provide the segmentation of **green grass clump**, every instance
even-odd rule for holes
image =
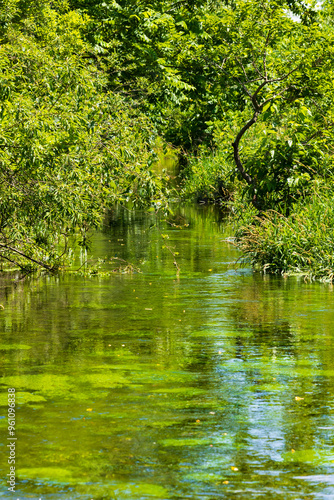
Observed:
[[[267,272],[287,274],[299,274],[304,275],[306,279],[318,279],[332,282],[334,277],[334,216],[333,191],[328,188],[314,189],[313,195],[298,201],[293,207],[290,214],[287,218],[272,209],[260,215],[248,215],[240,225],[236,234],[236,242],[243,253],[243,257],[250,261],[254,268]]]

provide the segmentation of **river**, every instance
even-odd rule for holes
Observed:
[[[332,286],[318,283],[305,283],[302,279],[258,274],[234,264],[239,255],[235,247],[224,240],[232,233],[229,225],[213,207],[185,207],[177,209],[173,218],[156,226],[154,217],[143,213],[118,210],[111,214],[104,230],[94,235],[91,252],[95,257],[123,259],[141,269],[141,273],[114,274],[105,277],[66,272],[57,276],[31,277],[14,285],[3,277],[0,290],[1,372],[1,498],[57,500],[147,500],[282,499],[334,499],[334,493],[334,314]],[[15,389],[16,398],[15,455],[15,494],[8,491],[7,388]],[[177,275],[171,251],[175,254],[181,272]],[[114,267],[124,261],[116,260],[105,266]]]

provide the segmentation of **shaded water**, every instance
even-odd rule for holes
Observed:
[[[119,257],[140,265],[143,273],[90,278],[73,274],[29,280],[15,286],[3,284],[0,301],[1,351],[1,496],[10,498],[143,500],[150,499],[325,499],[334,498],[334,399],[333,292],[331,287],[290,279],[256,275],[248,269],[235,270],[231,264],[238,256],[234,247],[222,241],[228,234],[220,216],[211,209],[182,209],[176,225],[190,224],[183,228],[161,224],[161,231],[169,236],[168,244],[179,253],[180,277],[176,277],[171,253],[162,247],[161,236],[146,215],[116,212],[110,221],[110,227],[95,236],[92,253],[101,257]],[[16,388],[16,494],[8,493],[5,478],[9,471],[8,463],[6,404],[8,387]]]

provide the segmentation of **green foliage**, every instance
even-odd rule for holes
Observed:
[[[234,167],[229,156],[226,151],[219,149],[212,151],[202,148],[197,156],[191,156],[187,164],[186,168],[182,170],[181,196],[185,199],[194,199],[199,202],[213,202],[221,204],[225,203],[232,198],[237,184],[235,181],[231,181],[234,171]]]
[[[326,187],[319,187],[315,185],[311,193],[312,203],[307,200],[301,200],[293,206],[290,216],[286,217],[273,210],[266,212],[261,218],[247,211],[245,216],[237,232],[237,242],[244,256],[248,260],[257,268],[264,271],[286,274],[302,274],[308,279],[320,278],[325,281],[333,281],[334,275],[334,222],[333,189]]]
[[[59,1],[3,0],[0,5],[0,257],[28,270],[37,266],[54,269],[63,264],[68,252],[68,235],[79,234],[79,244],[86,246],[88,229],[100,225],[105,207],[117,203],[152,204],[152,210],[167,204],[166,172],[157,173],[157,151],[159,142],[182,155],[182,195],[200,200],[226,201],[242,193],[243,199],[262,211],[273,209],[286,216],[294,203],[312,196],[313,183],[320,179],[330,183],[333,175],[334,61],[333,6],[331,0],[321,4],[299,0],[198,0],[190,2],[131,0],[63,0]]]
[[[290,203],[300,195],[300,189],[318,175],[327,176],[331,168],[331,152],[333,36],[329,21],[329,8],[319,10],[312,2],[272,0],[174,2],[170,0],[149,2],[133,0],[126,2],[72,0],[69,5],[90,15],[89,28],[84,33],[92,45],[90,57],[101,56],[107,70],[109,88],[121,94],[135,98],[140,109],[153,120],[160,133],[175,146],[198,153],[203,145],[233,152],[230,143],[234,142],[238,178],[247,182],[244,193],[249,201],[253,200],[260,209],[277,208],[286,214]],[[203,181],[198,186],[198,196],[202,197],[209,188],[203,189],[204,179],[210,182],[212,168],[203,163]],[[217,141],[217,128],[226,136]],[[222,184],[218,174],[217,186]]]
[[[136,98],[142,108],[151,118],[170,143],[189,149],[195,148],[202,142],[210,143],[212,133],[207,124],[220,111],[222,99],[219,92],[223,87],[216,77],[216,69],[202,57],[203,48],[209,43],[215,43],[208,33],[211,24],[216,22],[216,16],[212,14],[219,7],[221,2],[212,0],[189,2],[175,2],[171,0],[149,2],[136,0],[119,2],[94,0],[88,2],[80,0],[71,0],[71,5],[87,13],[91,20],[91,28],[87,33],[87,37],[93,46],[92,55],[100,54],[109,70],[109,86],[114,90]]]
[[[39,4],[27,1],[23,8],[19,2],[9,2],[1,8],[2,19],[11,20],[2,24],[2,39],[0,63],[0,148],[1,152],[0,187],[0,256],[10,262],[27,269],[42,265],[49,270],[59,266],[67,254],[67,239],[70,234],[79,232],[84,245],[87,230],[98,225],[102,221],[104,207],[113,203],[131,201],[137,204],[150,203],[164,204],[163,179],[154,174],[151,167],[155,157],[152,150],[155,138],[149,120],[120,96],[105,91],[106,79],[103,71],[86,59],[87,45],[81,36],[82,30],[87,29],[88,18],[72,11],[57,12],[46,2]]]
[[[238,2],[238,8],[226,12],[227,23],[217,23],[217,30],[222,41],[219,49],[212,48],[210,56],[219,74],[225,78],[231,90],[244,105],[239,110],[235,106],[226,113],[221,123],[229,138],[233,136],[234,159],[237,167],[238,177],[246,182],[247,199],[260,209],[275,208],[284,213],[297,194],[295,188],[318,176],[329,176],[332,161],[333,71],[333,34],[319,14],[317,21],[305,23],[294,20],[288,16],[285,2],[263,0],[259,2],[249,1]],[[233,123],[237,117],[238,128]],[[230,119],[233,124],[233,135],[230,124]]]

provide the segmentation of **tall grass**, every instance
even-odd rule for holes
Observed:
[[[265,213],[260,216],[248,213],[236,232],[236,241],[243,254],[255,268],[265,271],[286,274],[301,274],[310,279],[320,279],[324,281],[333,281],[334,275],[334,205],[333,200],[334,196],[333,189],[324,187],[314,189],[311,197],[299,201],[294,205],[290,215],[286,217],[272,210]]]
[[[197,156],[190,157],[187,165],[181,173],[182,178],[181,193],[182,198],[187,199],[192,199],[198,202],[204,201],[209,202],[223,203],[231,199],[235,190],[236,181],[231,181],[235,168],[232,160],[226,158],[226,152],[218,149],[214,152],[204,149]]]

